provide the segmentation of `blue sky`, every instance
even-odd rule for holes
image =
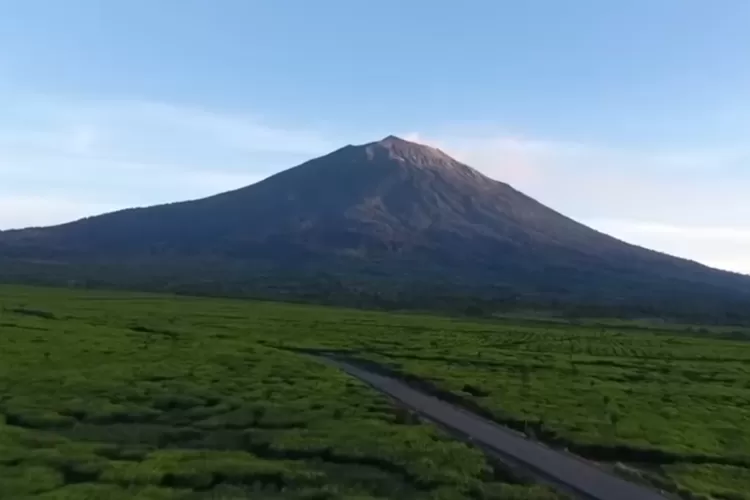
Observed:
[[[0,0],[0,228],[47,224],[122,207],[191,198],[244,185],[345,144],[368,142],[393,133],[438,146],[491,176],[510,183],[564,213],[627,240],[718,266],[750,273],[750,49],[750,3],[745,0],[630,0],[626,2],[595,0],[473,0],[466,2],[410,0],[368,2],[345,0],[132,0],[120,2],[101,0]]]

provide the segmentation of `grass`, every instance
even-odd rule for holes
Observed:
[[[520,481],[478,451],[398,408],[365,385],[291,348],[342,350],[351,358],[375,363],[424,388],[546,442],[607,464],[622,464],[646,480],[690,498],[750,499],[750,343],[723,335],[698,335],[689,328],[652,330],[632,324],[532,322],[511,319],[465,320],[423,315],[391,314],[297,305],[135,294],[0,287],[0,498],[80,499],[85,498],[199,499],[285,498],[550,499],[561,497],[544,488]]]
[[[93,498],[190,499],[297,498],[303,499],[370,498],[436,499],[559,498],[552,491],[515,480],[478,451],[398,408],[363,384],[310,358],[262,344],[296,332],[306,337],[316,314],[332,318],[348,312],[271,304],[140,295],[75,292],[0,287],[0,498],[78,499]]]

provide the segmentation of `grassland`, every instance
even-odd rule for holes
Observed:
[[[689,498],[750,499],[750,343],[718,335],[583,324],[521,322],[512,319],[485,321],[379,313],[285,304],[0,286],[0,499],[71,499],[92,498],[193,499],[294,498],[551,499],[560,497],[547,489],[521,482],[477,451],[402,410],[362,384],[292,349],[343,350],[348,357],[379,365],[425,388],[535,437],[667,487]]]

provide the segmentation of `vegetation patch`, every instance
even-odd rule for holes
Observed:
[[[308,333],[310,311],[327,314],[330,310],[301,308],[302,317],[295,317],[295,307],[219,300],[157,297],[19,288],[0,288],[0,491],[1,499],[213,499],[217,498],[340,499],[507,498],[511,491],[523,498],[560,498],[555,492],[516,480],[476,449],[425,423],[364,385],[306,355],[263,344],[290,327]],[[17,309],[57,312],[54,316],[17,313]]]
[[[456,439],[352,378],[308,355],[307,350],[332,352],[382,370],[535,438],[599,461],[688,498],[741,500],[750,494],[750,345],[740,336],[686,328],[650,330],[647,325],[586,322],[465,319],[359,311],[311,306],[136,294],[0,287],[0,490],[0,499],[140,498],[145,499],[273,498],[284,499],[561,499],[549,489],[524,482],[473,447]],[[20,313],[16,310],[55,311],[52,316]]]

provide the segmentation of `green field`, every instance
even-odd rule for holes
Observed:
[[[694,498],[750,499],[750,344],[722,330],[700,336],[688,331],[514,320],[468,320],[282,304],[115,293],[0,287],[0,499],[21,499],[236,499],[253,498],[534,499],[561,498],[545,488],[526,484],[476,450],[393,405],[368,387],[294,349],[345,350],[347,357],[375,363],[423,387],[533,436]]]

